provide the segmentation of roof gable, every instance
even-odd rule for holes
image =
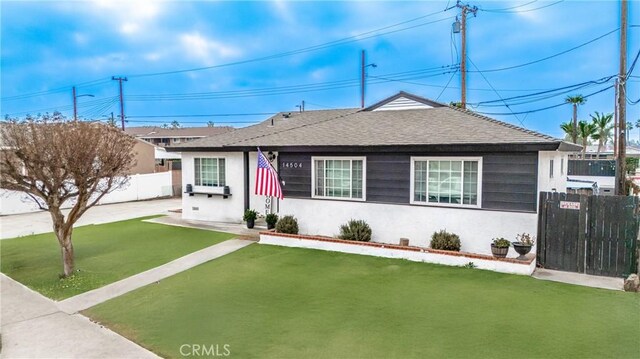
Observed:
[[[364,109],[363,111],[380,111],[399,110],[422,109],[428,109],[446,106],[442,104],[431,100],[401,91],[397,94],[376,103]]]

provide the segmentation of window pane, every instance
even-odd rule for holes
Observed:
[[[315,174],[316,178],[315,189],[315,195],[319,196],[323,196],[325,195],[324,191],[325,191],[324,185],[325,181],[324,168],[324,161],[322,160],[316,160],[315,163],[315,168],[316,172]]]
[[[464,161],[464,175],[463,198],[463,204],[477,205],[478,187],[478,162],[474,161]]]
[[[427,194],[426,192],[427,184],[427,161],[414,161],[414,201],[422,202],[426,202],[426,198]]]
[[[325,160],[325,168],[326,184],[325,195],[327,196],[332,197],[351,198],[351,174],[350,172],[351,160]]]
[[[352,192],[352,198],[359,198],[359,199],[363,198],[362,192],[363,180],[363,160],[352,160],[352,182],[351,186]]]
[[[225,163],[225,159],[221,159],[218,159],[219,181],[219,186],[225,186],[226,184],[226,175],[225,170],[226,172]]]
[[[201,171],[200,166],[201,166],[199,158],[195,158],[194,161],[195,181],[194,181],[196,186],[202,185],[201,184]]]

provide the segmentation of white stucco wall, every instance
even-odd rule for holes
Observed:
[[[169,196],[172,196],[172,181],[171,172],[160,172],[147,174],[131,175],[128,183],[124,186],[106,195],[100,200],[99,204],[104,204],[143,200]],[[40,210],[33,200],[29,196],[22,192],[11,191],[0,189],[0,215],[8,215],[35,212]],[[62,208],[70,208],[72,203],[64,204]]]
[[[435,253],[400,250],[387,248],[382,248],[343,243],[338,243],[286,237],[282,237],[275,235],[265,235],[261,234],[259,243],[273,245],[302,248],[317,249],[321,250],[372,256],[388,258],[404,259],[412,261],[431,263],[453,266],[463,266],[471,262],[478,268],[488,270],[505,273],[525,275],[531,275],[535,269],[535,261],[528,263],[514,263],[510,262],[461,256],[454,256]]]
[[[226,185],[230,188],[231,196],[225,199],[221,196],[213,196],[209,198],[206,194],[196,194],[192,196],[183,193],[182,200],[183,207],[182,218],[187,219],[241,223],[244,211],[244,165],[242,152],[182,152],[182,180],[184,193],[187,184],[195,185],[194,176],[194,158],[199,157],[225,158]],[[265,214],[265,197],[254,195],[256,169],[257,165],[257,152],[249,153],[250,207],[260,213]],[[194,191],[215,191],[215,189],[194,186]],[[275,212],[276,206],[275,199],[272,207]]]
[[[547,191],[566,192],[568,157],[568,153],[559,151],[539,151],[538,166],[538,191]],[[554,165],[553,177],[550,177],[550,160],[554,159]],[[561,172],[561,162],[564,161],[564,168]]]
[[[339,226],[351,219],[363,219],[372,227],[372,241],[383,243],[399,244],[399,238],[410,238],[410,245],[428,247],[433,233],[442,229],[452,232],[460,236],[463,251],[472,253],[491,254],[490,245],[492,238],[503,237],[513,241],[518,233],[526,232],[535,236],[537,231],[537,215],[533,213],[505,212],[484,210],[408,205],[377,204],[360,202],[285,198],[280,204],[280,215],[292,214],[297,217],[301,234],[333,236],[339,234]],[[508,257],[517,257],[515,252],[512,248]]]

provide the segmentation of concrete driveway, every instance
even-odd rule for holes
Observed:
[[[169,210],[181,209],[181,198],[172,198],[170,199],[163,199],[112,204],[96,206],[89,209],[79,220],[76,224],[76,226],[105,223],[158,214],[167,214]],[[0,239],[3,239],[34,234],[52,232],[52,222],[49,212],[41,212],[4,216],[0,217]],[[63,212],[67,213],[68,209]]]
[[[1,316],[2,348],[0,358],[158,358],[158,356],[121,336],[111,331],[79,314],[70,315],[63,312],[58,309],[55,302],[29,289],[0,273],[0,281],[2,306],[0,312]]]

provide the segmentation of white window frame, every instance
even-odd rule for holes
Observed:
[[[194,156],[192,161],[193,167],[193,181],[194,189],[201,191],[205,191],[208,189],[224,188],[227,184],[226,176],[227,174],[227,168],[228,160],[226,157],[216,156],[215,157],[209,156]],[[218,183],[220,183],[220,179],[219,160],[224,160],[225,164],[224,179],[224,185],[220,186],[221,185],[216,186],[196,185],[196,175],[195,160],[198,159],[214,159],[218,160]],[[202,174],[202,169],[200,169],[200,173]],[[200,161],[201,166],[203,161]]]
[[[410,174],[410,204],[416,205],[445,207],[466,208],[482,208],[482,170],[483,168],[482,157],[411,157]],[[426,195],[427,201],[424,202],[415,200],[415,161],[474,161],[478,163],[477,194],[477,202],[475,205],[471,204],[464,204],[428,202],[429,195],[428,188],[428,176],[427,181]]]
[[[311,197],[315,199],[322,199],[339,200],[363,202],[366,202],[366,157],[338,156],[328,156],[316,157],[312,156],[311,161],[311,181],[312,179]],[[316,195],[316,161],[320,160],[324,161],[329,160],[349,160],[351,161],[358,160],[362,161],[362,198],[354,198],[342,197],[326,196]],[[352,169],[353,167],[351,163],[350,168],[350,187],[352,192],[352,175],[353,177]],[[326,191],[326,175],[325,177],[325,193]]]

